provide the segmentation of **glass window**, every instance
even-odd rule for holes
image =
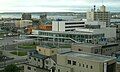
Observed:
[[[31,70],[31,67],[28,66],[28,70]]]
[[[71,64],[71,60],[68,60],[68,64]]]
[[[76,61],[73,61],[73,65],[76,65]]]

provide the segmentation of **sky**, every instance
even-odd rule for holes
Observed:
[[[120,0],[102,0],[104,1],[100,0],[1,0],[0,3],[0,12],[84,12],[90,9],[91,9],[95,4],[98,9],[100,7],[98,6],[105,4],[103,5],[107,6],[107,10],[114,12],[120,12]]]

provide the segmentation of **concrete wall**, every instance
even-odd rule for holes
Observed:
[[[57,54],[57,48],[45,48],[37,46],[37,50],[40,54],[48,56],[51,56]]]
[[[66,70],[70,70],[68,71],[71,72],[103,72],[103,63],[94,61],[90,61],[89,59],[87,60],[81,58],[77,58],[73,57],[75,58],[63,56],[58,55],[57,59],[58,65],[59,65],[58,67],[58,69],[61,69],[62,71],[66,71],[62,68],[63,67],[66,68],[64,69],[69,68],[73,69],[70,71],[71,70],[69,69]],[[67,64],[67,60],[76,61],[76,65],[73,65]],[[63,66],[61,67],[59,67],[60,66]],[[88,68],[87,66],[88,64]],[[91,67],[92,65],[92,69]]]

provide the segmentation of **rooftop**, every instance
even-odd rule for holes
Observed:
[[[115,57],[107,56],[95,54],[82,52],[68,51],[70,52],[61,53],[60,55],[72,57],[76,57],[79,58],[77,57],[84,59],[88,60],[88,59],[92,61],[101,62],[105,62],[116,59]]]
[[[43,59],[47,58],[47,56],[40,54],[35,50],[31,50],[33,51],[29,51],[30,56],[29,54],[29,56],[34,57],[39,59]]]
[[[94,44],[86,43],[83,43],[79,44],[72,44],[75,45],[88,48],[97,47],[101,46],[102,45]]]

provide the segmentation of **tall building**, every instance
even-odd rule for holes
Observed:
[[[23,13],[22,16],[22,20],[31,20],[31,14],[29,13]]]
[[[92,8],[91,11],[88,11],[86,17],[87,15],[87,20],[90,21],[97,21],[106,22],[107,25],[105,26],[109,26],[110,24],[110,12],[106,10],[106,6],[103,5],[99,7],[101,8],[96,10],[96,9],[95,5],[93,10]]]

